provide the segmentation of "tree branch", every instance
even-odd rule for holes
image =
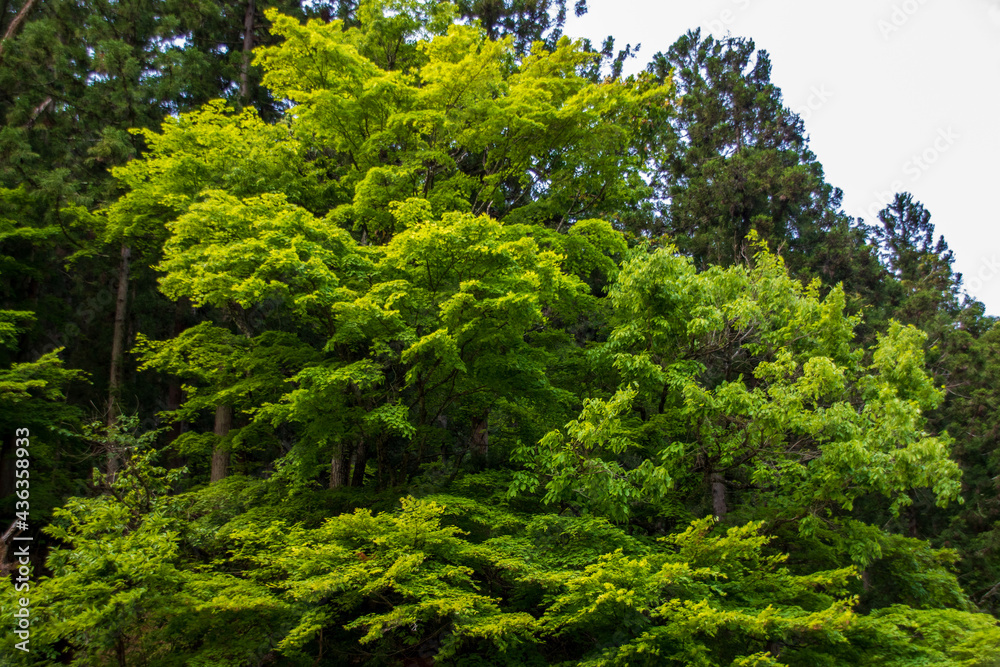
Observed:
[[[28,15],[35,5],[37,0],[28,0],[18,13],[5,32],[2,41],[0,41],[0,63],[3,63],[4,49],[7,41],[13,37],[17,31],[27,18]]]

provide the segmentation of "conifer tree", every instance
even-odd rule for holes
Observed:
[[[858,295],[869,304],[880,289],[882,274],[864,227],[841,212],[842,192],[825,181],[822,167],[810,149],[802,120],[785,106],[780,89],[771,81],[771,58],[750,39],[731,37],[717,39],[692,30],[680,38],[667,51],[656,54],[648,68],[660,81],[672,77],[681,100],[658,139],[661,148],[652,154],[655,196],[660,205],[660,217],[643,231],[649,235],[669,234],[682,252],[692,256],[700,270],[712,265],[726,266],[749,260],[747,236],[754,229],[771,249],[784,255],[792,272],[807,280],[817,276],[829,287],[842,282],[849,296]]]

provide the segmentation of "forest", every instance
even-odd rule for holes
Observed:
[[[567,15],[587,12],[586,0],[273,0],[2,0],[0,7],[0,657],[1,665],[486,667],[494,665],[1000,667],[1000,323],[965,292],[951,252],[914,193],[898,192],[872,221],[850,217],[810,146],[804,121],[785,106],[766,52],[748,38],[672,34],[635,76],[622,73],[639,56],[634,45],[563,35]]]

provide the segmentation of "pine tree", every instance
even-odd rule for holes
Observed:
[[[783,254],[792,272],[805,280],[820,278],[828,287],[842,282],[848,294],[870,303],[883,278],[864,227],[841,212],[842,192],[825,182],[822,166],[810,150],[802,120],[784,106],[780,89],[771,81],[771,64],[767,51],[757,50],[753,40],[732,37],[717,39],[692,30],[683,36],[665,53],[657,53],[647,68],[659,81],[672,77],[681,100],[658,140],[662,148],[652,155],[655,195],[660,207],[660,218],[641,232],[654,236],[667,232],[683,253],[692,256],[700,270],[712,265],[726,266],[749,259],[747,236],[754,229],[772,250]]]
[[[938,311],[945,310],[951,319],[957,310],[961,276],[954,273],[952,267],[954,257],[943,236],[934,241],[934,225],[930,222],[931,214],[909,193],[899,193],[889,205],[879,213],[880,226],[875,226],[874,237],[881,246],[883,260],[898,282],[901,293],[895,296],[893,307],[894,316],[907,322],[926,323],[936,318]]]

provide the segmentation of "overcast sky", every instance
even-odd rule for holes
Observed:
[[[626,72],[641,69],[655,52],[667,49],[683,33],[698,26],[716,36],[747,36],[771,56],[773,81],[782,89],[785,104],[803,117],[811,148],[823,165],[828,182],[843,189],[845,212],[871,222],[897,191],[910,191],[931,213],[937,234],[943,234],[956,256],[956,269],[964,275],[965,290],[985,303],[989,314],[1000,315],[1000,173],[994,156],[1000,156],[1000,0],[640,0],[589,0],[589,14],[568,20],[565,31],[568,36],[589,38],[599,47],[605,36],[613,35],[619,48],[629,43],[642,45],[638,58],[628,63]]]

